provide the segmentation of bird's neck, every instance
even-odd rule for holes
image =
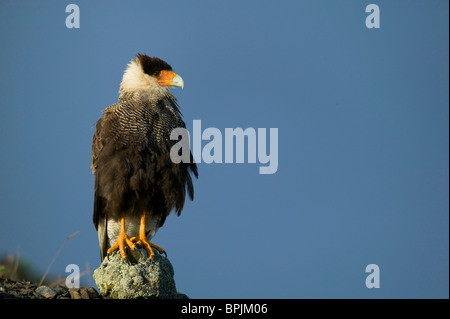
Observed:
[[[134,101],[144,103],[156,103],[161,100],[168,99],[173,100],[175,99],[168,89],[161,90],[145,89],[139,89],[137,90],[125,90],[120,92],[119,100],[126,101]]]

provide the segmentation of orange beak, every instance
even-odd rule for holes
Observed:
[[[183,80],[179,75],[172,71],[162,70],[157,78],[157,82],[162,86],[178,86],[183,88],[184,84]]]

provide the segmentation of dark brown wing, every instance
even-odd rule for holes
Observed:
[[[101,257],[102,260],[106,256],[108,243],[107,232],[107,218],[106,201],[101,195],[101,176],[97,170],[98,165],[97,161],[106,141],[112,137],[108,136],[115,130],[109,130],[108,126],[116,124],[117,120],[113,112],[110,112],[106,109],[103,116],[97,121],[95,132],[93,136],[92,153],[92,165],[91,163],[92,170],[95,175],[95,188],[94,201],[93,222],[98,233],[99,242]]]

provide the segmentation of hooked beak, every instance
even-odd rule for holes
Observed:
[[[158,83],[162,86],[178,86],[182,88],[184,88],[184,82],[182,78],[179,75],[172,71],[168,71],[164,70],[162,71],[161,71],[157,79]]]

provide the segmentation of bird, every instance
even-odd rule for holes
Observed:
[[[96,123],[92,143],[92,159],[91,166],[95,179],[93,222],[98,234],[101,260],[118,249],[123,260],[128,261],[127,249],[145,248],[150,261],[154,255],[153,248],[162,254],[166,251],[150,241],[164,224],[167,216],[173,211],[179,216],[184,207],[186,191],[190,199],[194,200],[194,191],[192,177],[198,178],[198,168],[190,152],[190,162],[173,163],[170,156],[171,147],[178,141],[170,139],[171,131],[176,128],[186,128],[176,99],[171,92],[172,87],[184,87],[184,82],[180,75],[176,74],[168,63],[156,57],[151,57],[143,53],[138,53],[126,67],[120,85],[118,102],[104,109],[100,118]]]

